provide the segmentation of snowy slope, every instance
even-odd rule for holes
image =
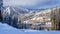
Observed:
[[[60,32],[58,31],[42,31],[32,30],[28,30],[22,29],[24,30],[20,29],[20,30],[12,27],[6,24],[4,24],[0,23],[0,34],[60,34]]]

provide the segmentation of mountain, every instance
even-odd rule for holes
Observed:
[[[26,14],[23,16],[21,17],[24,19],[24,23],[25,21],[29,21],[26,23],[29,23],[30,21],[30,23],[35,20],[37,23],[38,19],[40,22],[40,19],[44,19],[45,18],[46,19],[50,19],[51,15],[50,17],[51,13],[51,11],[54,11],[55,12],[57,8],[56,7],[54,8],[50,8],[45,10],[39,11],[41,10],[37,10],[36,13],[32,13]],[[43,21],[44,20],[42,20],[42,21]],[[34,21],[34,23],[35,23],[35,22]]]
[[[24,14],[26,15],[22,16],[22,19],[23,23],[30,24],[32,24],[31,29],[35,29],[40,30],[38,29],[45,29],[43,30],[47,29],[51,30],[49,29],[51,26],[51,14],[52,10],[53,12],[57,11],[55,10],[59,8],[54,7],[56,8],[51,8],[44,10],[38,12],[38,10],[36,13]],[[36,28],[36,26],[37,26],[37,27]],[[44,27],[45,27],[46,28],[44,28]]]
[[[47,30],[48,29],[51,27],[51,18],[50,17],[51,11],[56,11],[57,8],[52,8],[51,10],[51,8],[43,10],[31,10],[31,11],[25,8],[17,7],[5,7],[5,8],[2,13],[3,18],[3,22],[8,24],[14,27],[18,28],[22,28],[35,29],[41,30],[43,27],[43,30],[45,26]],[[29,26],[29,27],[28,28],[28,26]],[[37,26],[37,27],[36,28],[36,26]],[[42,27],[42,28],[41,29],[41,27]]]
[[[24,14],[28,13],[27,8],[26,10],[22,8],[14,7],[5,7],[5,11],[6,11],[14,13],[19,13],[17,14],[21,13],[19,14]],[[9,11],[9,10],[10,10],[11,11]]]

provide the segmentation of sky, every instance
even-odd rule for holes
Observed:
[[[19,6],[30,9],[40,9],[49,8],[53,7],[60,6],[60,0],[3,0],[4,6]]]

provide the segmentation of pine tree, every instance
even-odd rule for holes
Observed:
[[[51,17],[52,25],[51,30],[60,30],[60,7],[56,7],[56,9],[54,10],[52,9],[51,13]]]
[[[0,0],[0,23],[2,20],[2,10],[3,4],[3,0]]]

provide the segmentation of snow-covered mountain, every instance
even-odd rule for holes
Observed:
[[[15,7],[5,7],[4,11],[6,11],[10,13],[10,11],[12,15],[12,13],[15,14],[13,13],[20,14],[24,14],[28,13],[28,10],[23,8]]]
[[[38,9],[36,13],[32,13],[26,14],[23,16],[22,17],[24,20],[25,21],[23,22],[28,21],[27,23],[29,23],[30,21],[30,23],[35,20],[37,23],[38,19],[39,21],[43,18],[45,18],[49,20],[51,18],[50,14],[51,16],[51,11],[55,12],[57,8],[55,7],[56,8],[51,8],[44,10],[38,12]],[[43,20],[42,19],[42,21],[43,21]],[[34,21],[34,23],[35,23],[35,22]]]
[[[46,27],[48,30],[51,26],[51,14],[52,10],[54,12],[57,10],[55,9],[59,9],[55,7],[56,8],[51,8],[44,10],[38,12],[38,10],[36,13],[26,14],[22,17],[23,19],[23,23],[32,24],[34,24],[30,27],[33,29],[36,29],[34,28],[39,29],[41,27]],[[36,28],[36,26],[37,26],[37,27]],[[40,26],[40,27],[39,28],[39,26]]]
[[[21,8],[17,7],[5,7],[4,11],[2,13],[3,18],[3,22],[8,24],[17,28],[28,28],[29,25],[29,29],[34,29],[35,28],[36,29],[35,25],[36,26],[38,26],[37,29],[40,29],[40,26],[43,25],[42,27],[47,27],[48,30],[48,26],[50,29],[51,25],[51,20],[50,15],[52,10],[55,11],[56,11],[56,8],[52,8],[51,10],[51,8],[44,10],[31,10],[31,11],[27,9],[23,8],[19,7]],[[28,25],[28,26],[27,27],[27,25]]]

